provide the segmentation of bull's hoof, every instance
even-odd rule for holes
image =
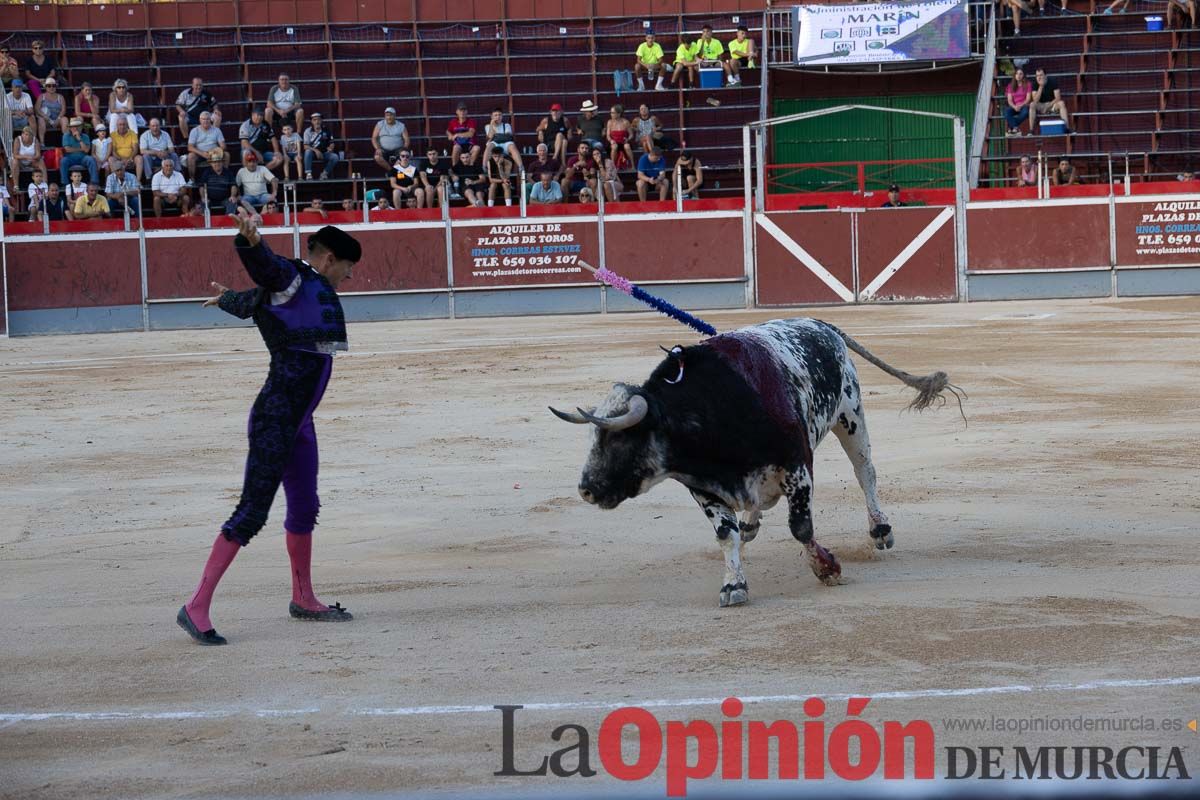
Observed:
[[[813,549],[811,566],[816,577],[827,586],[834,586],[841,583],[841,567],[834,554],[821,546],[813,542]]]
[[[721,608],[739,605],[747,603],[749,599],[748,592],[748,586],[744,583],[728,584],[723,586],[720,594],[719,603]]]
[[[894,544],[894,537],[890,524],[882,523],[874,526],[870,532],[870,535],[874,541],[875,546],[877,550],[891,549]]]
[[[750,542],[755,539],[760,529],[761,523],[748,524],[744,522],[739,522],[741,542]]]

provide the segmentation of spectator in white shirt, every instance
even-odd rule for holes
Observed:
[[[139,148],[143,163],[144,173],[152,176],[159,171],[163,161],[171,161],[174,167],[173,173],[181,173],[182,167],[169,132],[162,128],[159,118],[152,118],[149,122],[147,130],[142,133],[139,139]]]
[[[171,160],[163,160],[160,171],[153,176],[151,186],[153,193],[153,204],[155,216],[162,217],[164,207],[178,208],[183,216],[191,213],[192,202],[189,190],[186,186],[182,173],[175,170],[175,162]]]
[[[245,166],[238,171],[236,181],[241,196],[242,202],[250,211],[255,211],[255,207],[260,207],[276,199],[276,187],[277,181],[274,175],[259,165],[257,153],[250,151],[244,157]]]
[[[199,126],[191,129],[188,138],[188,148],[187,165],[190,176],[195,180],[198,166],[208,161],[209,155],[213,150],[224,149],[224,139],[220,129],[213,124],[212,115],[208,112],[202,112],[199,117]]]
[[[267,95],[265,118],[268,124],[274,128],[276,117],[282,123],[290,114],[294,119],[296,131],[303,127],[303,108],[299,88],[291,84],[289,76],[285,73],[279,75],[277,85],[271,88]]]

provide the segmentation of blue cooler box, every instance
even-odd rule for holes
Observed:
[[[1164,26],[1163,23],[1163,17],[1155,15],[1153,16],[1148,16],[1144,17],[1146,24],[1146,31],[1162,31]]]
[[[699,84],[701,88],[721,88],[723,84],[724,69],[719,67],[711,68],[700,67],[699,72]]]
[[[1066,127],[1063,121],[1059,118],[1039,120],[1040,135],[1047,136],[1066,135]]]

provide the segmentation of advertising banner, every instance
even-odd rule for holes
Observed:
[[[803,65],[819,65],[962,59],[969,57],[967,0],[912,0],[908,2],[866,3],[839,5],[797,6],[795,18],[796,63]]]

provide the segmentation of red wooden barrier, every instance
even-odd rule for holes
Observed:
[[[1104,203],[1088,205],[1053,205],[1027,204],[992,208],[967,208],[968,269],[973,271],[1018,270],[1055,270],[1110,266],[1108,205]]]
[[[113,234],[100,241],[92,240],[65,239],[50,246],[44,241],[23,242],[7,240],[5,248],[10,311],[25,310],[133,305],[141,304],[141,275],[138,236]]]

